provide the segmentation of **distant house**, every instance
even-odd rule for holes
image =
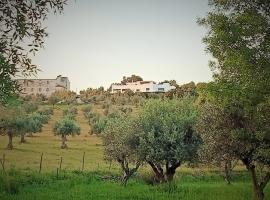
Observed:
[[[20,87],[21,92],[20,93],[21,96],[32,95],[42,94],[48,97],[54,92],[58,90],[70,90],[70,82],[68,78],[67,77],[63,77],[60,75],[55,79],[17,79],[17,81]]]
[[[134,92],[153,93],[166,92],[171,91],[169,90],[176,88],[168,83],[160,83],[158,84],[153,81],[139,81],[135,82],[129,82],[125,84],[112,84],[111,89],[112,87],[111,93],[118,93],[118,92],[122,93],[128,90],[130,90]]]

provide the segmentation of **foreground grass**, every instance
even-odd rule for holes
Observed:
[[[38,174],[34,172],[20,173],[16,171],[9,171],[8,176],[0,175],[0,200],[11,200],[16,199],[25,200],[40,199],[38,200],[52,199],[56,200],[85,199],[96,199],[100,200],[111,199],[150,199],[157,200],[162,199],[205,200],[247,200],[252,199],[252,187],[245,173],[241,172],[234,175],[234,181],[232,185],[226,185],[220,176],[216,174],[195,176],[194,175],[185,173],[178,177],[176,181],[172,184],[152,185],[147,183],[147,178],[137,176],[130,181],[126,187],[120,185],[115,174],[111,174],[102,172],[97,172],[85,173],[75,172],[63,173],[57,177],[55,174]],[[270,200],[270,187],[268,186],[266,190],[266,200]]]

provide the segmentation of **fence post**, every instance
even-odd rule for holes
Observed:
[[[85,152],[83,153],[82,166],[82,173],[84,169],[85,157]]]
[[[62,164],[62,156],[60,160],[59,173],[61,172]]]
[[[0,159],[2,167],[4,173],[5,171],[5,154],[3,154],[3,157],[1,161]]]
[[[56,172],[56,176],[58,180],[59,168],[57,168]]]
[[[110,172],[111,169],[112,161],[110,161],[109,170]]]
[[[41,155],[39,169],[39,173],[41,173],[42,166],[43,156],[43,152]]]

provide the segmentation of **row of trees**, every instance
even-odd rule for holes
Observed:
[[[1,113],[0,123],[1,133],[7,135],[9,140],[7,147],[7,149],[13,149],[13,145],[12,141],[14,136],[20,136],[21,138],[21,143],[25,143],[26,142],[25,137],[25,135],[31,136],[35,133],[41,132],[43,125],[47,123],[50,117],[53,113],[53,110],[50,108],[46,108],[38,109],[38,106],[34,103],[27,102],[27,103],[17,105],[17,106],[0,107]]]

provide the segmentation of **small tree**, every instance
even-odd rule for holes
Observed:
[[[38,103],[33,101],[26,101],[28,102],[24,102],[22,105],[22,106],[26,113],[32,113],[38,110]]]
[[[61,100],[55,95],[51,95],[48,99],[48,103],[52,105],[54,109],[55,104],[59,102]]]
[[[235,164],[238,160],[234,149],[237,148],[238,144],[232,137],[228,137],[229,133],[230,133],[233,122],[229,112],[227,112],[219,106],[207,103],[202,105],[199,119],[196,125],[196,130],[200,135],[202,139],[204,144],[202,148],[200,157],[201,161],[205,163],[214,165],[223,168],[224,174],[224,179],[229,185],[231,181],[231,173],[234,166],[233,161]]]
[[[26,130],[24,128],[23,117],[25,117],[25,114],[21,107],[15,106],[17,107],[3,107],[1,106],[0,124],[3,131],[8,137],[8,142],[7,149],[13,150],[13,145],[12,141],[14,136],[19,135],[22,131]]]
[[[24,119],[24,130],[21,134],[21,143],[25,143],[26,142],[24,137],[26,133],[29,133],[31,136],[33,133],[37,133],[42,131],[42,127],[43,125],[41,119],[33,117],[34,116],[28,116],[28,117]]]
[[[75,135],[77,134],[78,136],[80,133],[80,127],[76,124],[74,120],[68,118],[64,118],[60,121],[55,123],[54,132],[56,135],[60,135],[62,139],[62,143],[61,148],[63,149],[67,148],[66,141],[66,137],[70,135],[74,136]]]
[[[193,126],[197,117],[197,113],[193,104],[193,98],[186,98],[181,100],[149,100],[143,107],[141,113],[139,113],[138,130],[140,133],[140,145],[139,147],[140,155],[151,167],[156,176],[156,182],[172,181],[177,168],[181,166],[185,162],[191,162],[196,160],[199,146],[201,140],[194,131]]]
[[[131,117],[126,116],[122,116],[117,118],[111,118],[108,120],[107,125],[102,135],[103,143],[105,147],[104,153],[107,160],[112,161],[117,161],[120,165],[123,173],[122,180],[122,185],[126,185],[128,180],[138,169],[142,162],[139,157],[138,152],[139,142],[139,138],[136,133],[135,122]],[[131,168],[130,164],[134,164],[134,168]]]

